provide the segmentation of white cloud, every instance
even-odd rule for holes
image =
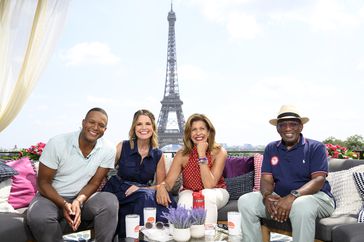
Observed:
[[[120,62],[120,58],[111,52],[110,48],[107,44],[98,42],[83,42],[85,43],[80,43],[65,51],[65,53],[61,54],[61,58],[66,62],[66,65],[72,66],[95,65],[114,65]]]
[[[346,5],[342,5],[342,2],[338,2],[333,0],[321,0],[317,1],[314,1],[314,5],[309,5],[303,6],[297,9],[290,10],[281,12],[272,12],[269,14],[270,18],[276,22],[281,23],[293,21],[302,22],[308,24],[313,30],[318,31],[333,31],[339,28],[346,28],[355,27],[362,23],[362,19],[364,15],[364,9],[359,9],[356,14],[355,11],[357,9],[352,10],[348,9]]]
[[[112,105],[117,105],[119,102],[116,100],[112,98],[101,97],[91,96],[87,96],[87,101],[91,103],[103,104],[103,105],[107,104],[110,105],[114,104]]]
[[[364,7],[361,7],[358,12],[359,17],[363,19],[364,17]]]
[[[248,3],[252,2],[252,0],[195,0],[191,1],[192,5],[197,5],[201,9],[202,15],[206,17],[209,21],[217,23],[223,26],[227,31],[232,40],[247,39],[254,39],[259,32],[261,32],[261,27],[256,20],[255,15],[246,13],[241,11],[239,12],[235,11]]]
[[[246,14],[244,13],[238,13],[234,12],[236,13],[230,13],[227,18],[226,25],[226,27],[232,39],[236,40],[241,39],[254,39],[257,35],[257,34],[261,32],[261,28],[259,24],[257,22],[255,16]]]
[[[188,65],[182,65],[178,68],[179,78],[180,76],[183,80],[198,81],[204,81],[208,79],[208,73],[204,70],[201,68],[197,66],[186,64]]]
[[[355,16],[352,15],[345,12],[343,6],[339,5],[339,3],[331,0],[320,0],[314,7],[311,14],[309,16],[308,22],[312,25],[314,29],[319,30],[334,30],[339,27],[348,26],[355,26],[358,22]]]
[[[339,28],[350,28],[355,27],[363,23],[364,17],[364,8],[356,8],[356,6],[347,4],[341,1],[329,0],[321,0],[310,2],[307,4],[302,3],[295,6],[296,7],[281,5],[274,9],[266,10],[262,9],[256,1],[250,0],[190,0],[190,4],[198,7],[201,11],[203,16],[210,21],[221,25],[226,28],[229,34],[232,39],[254,39],[263,29],[264,22],[257,21],[258,18],[263,19],[267,16],[276,23],[285,23],[294,21],[308,24],[314,31],[333,31]]]
[[[358,69],[356,70],[363,71],[364,71],[364,60],[363,60],[359,62],[356,68]]]
[[[201,1],[196,1],[201,9],[203,15],[209,20],[213,22],[222,23],[224,20],[224,12],[223,10],[224,6],[223,1],[218,1],[214,0],[210,1],[199,0]]]

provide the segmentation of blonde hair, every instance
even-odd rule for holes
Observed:
[[[144,109],[140,109],[134,113],[132,124],[129,133],[129,140],[131,148],[132,149],[134,148],[135,142],[137,139],[136,133],[135,132],[135,128],[137,124],[137,119],[138,121],[139,116],[143,115],[147,116],[151,119],[153,131],[153,133],[150,139],[150,146],[153,148],[157,148],[158,146],[158,136],[156,131],[156,127],[155,118],[153,114],[148,110]]]
[[[191,133],[192,123],[198,121],[203,121],[205,124],[209,132],[208,141],[207,139],[208,144],[208,148],[207,151],[210,152],[214,149],[222,147],[219,144],[215,143],[215,136],[216,132],[214,127],[210,120],[203,114],[201,114],[195,113],[190,116],[185,124],[183,141],[184,145],[182,152],[183,156],[191,153],[194,146],[194,144],[191,139]]]

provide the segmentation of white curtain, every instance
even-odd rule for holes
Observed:
[[[65,21],[66,15],[70,0],[0,0],[0,132],[6,128],[15,118],[27,100],[51,56],[55,45]]]

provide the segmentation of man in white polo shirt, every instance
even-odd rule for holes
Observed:
[[[113,240],[117,223],[118,201],[114,194],[106,192],[96,192],[102,181],[110,169],[114,167],[115,155],[115,147],[102,138],[107,127],[108,117],[106,112],[100,108],[92,108],[87,113],[82,122],[82,131],[59,135],[49,140],[40,158],[39,172],[37,183],[39,191],[31,203],[27,213],[27,222],[37,242],[51,242],[62,241],[63,228],[59,222],[63,217],[73,231],[78,231],[82,220],[83,225],[93,222],[97,241],[109,242]]]

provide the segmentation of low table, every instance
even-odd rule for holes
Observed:
[[[192,238],[188,241],[191,242],[195,242],[218,241],[227,241],[238,242],[242,241],[241,237],[239,236],[229,236],[228,232],[229,231],[221,227],[220,225],[215,228],[215,234],[213,235],[205,235],[205,237],[197,239]],[[144,232],[140,232],[139,239],[127,238],[123,240],[119,240],[119,242],[123,241],[127,242],[137,242],[137,241],[141,242],[150,241],[154,241],[152,240],[151,240],[142,233]],[[170,240],[167,242],[172,242],[175,240]]]

